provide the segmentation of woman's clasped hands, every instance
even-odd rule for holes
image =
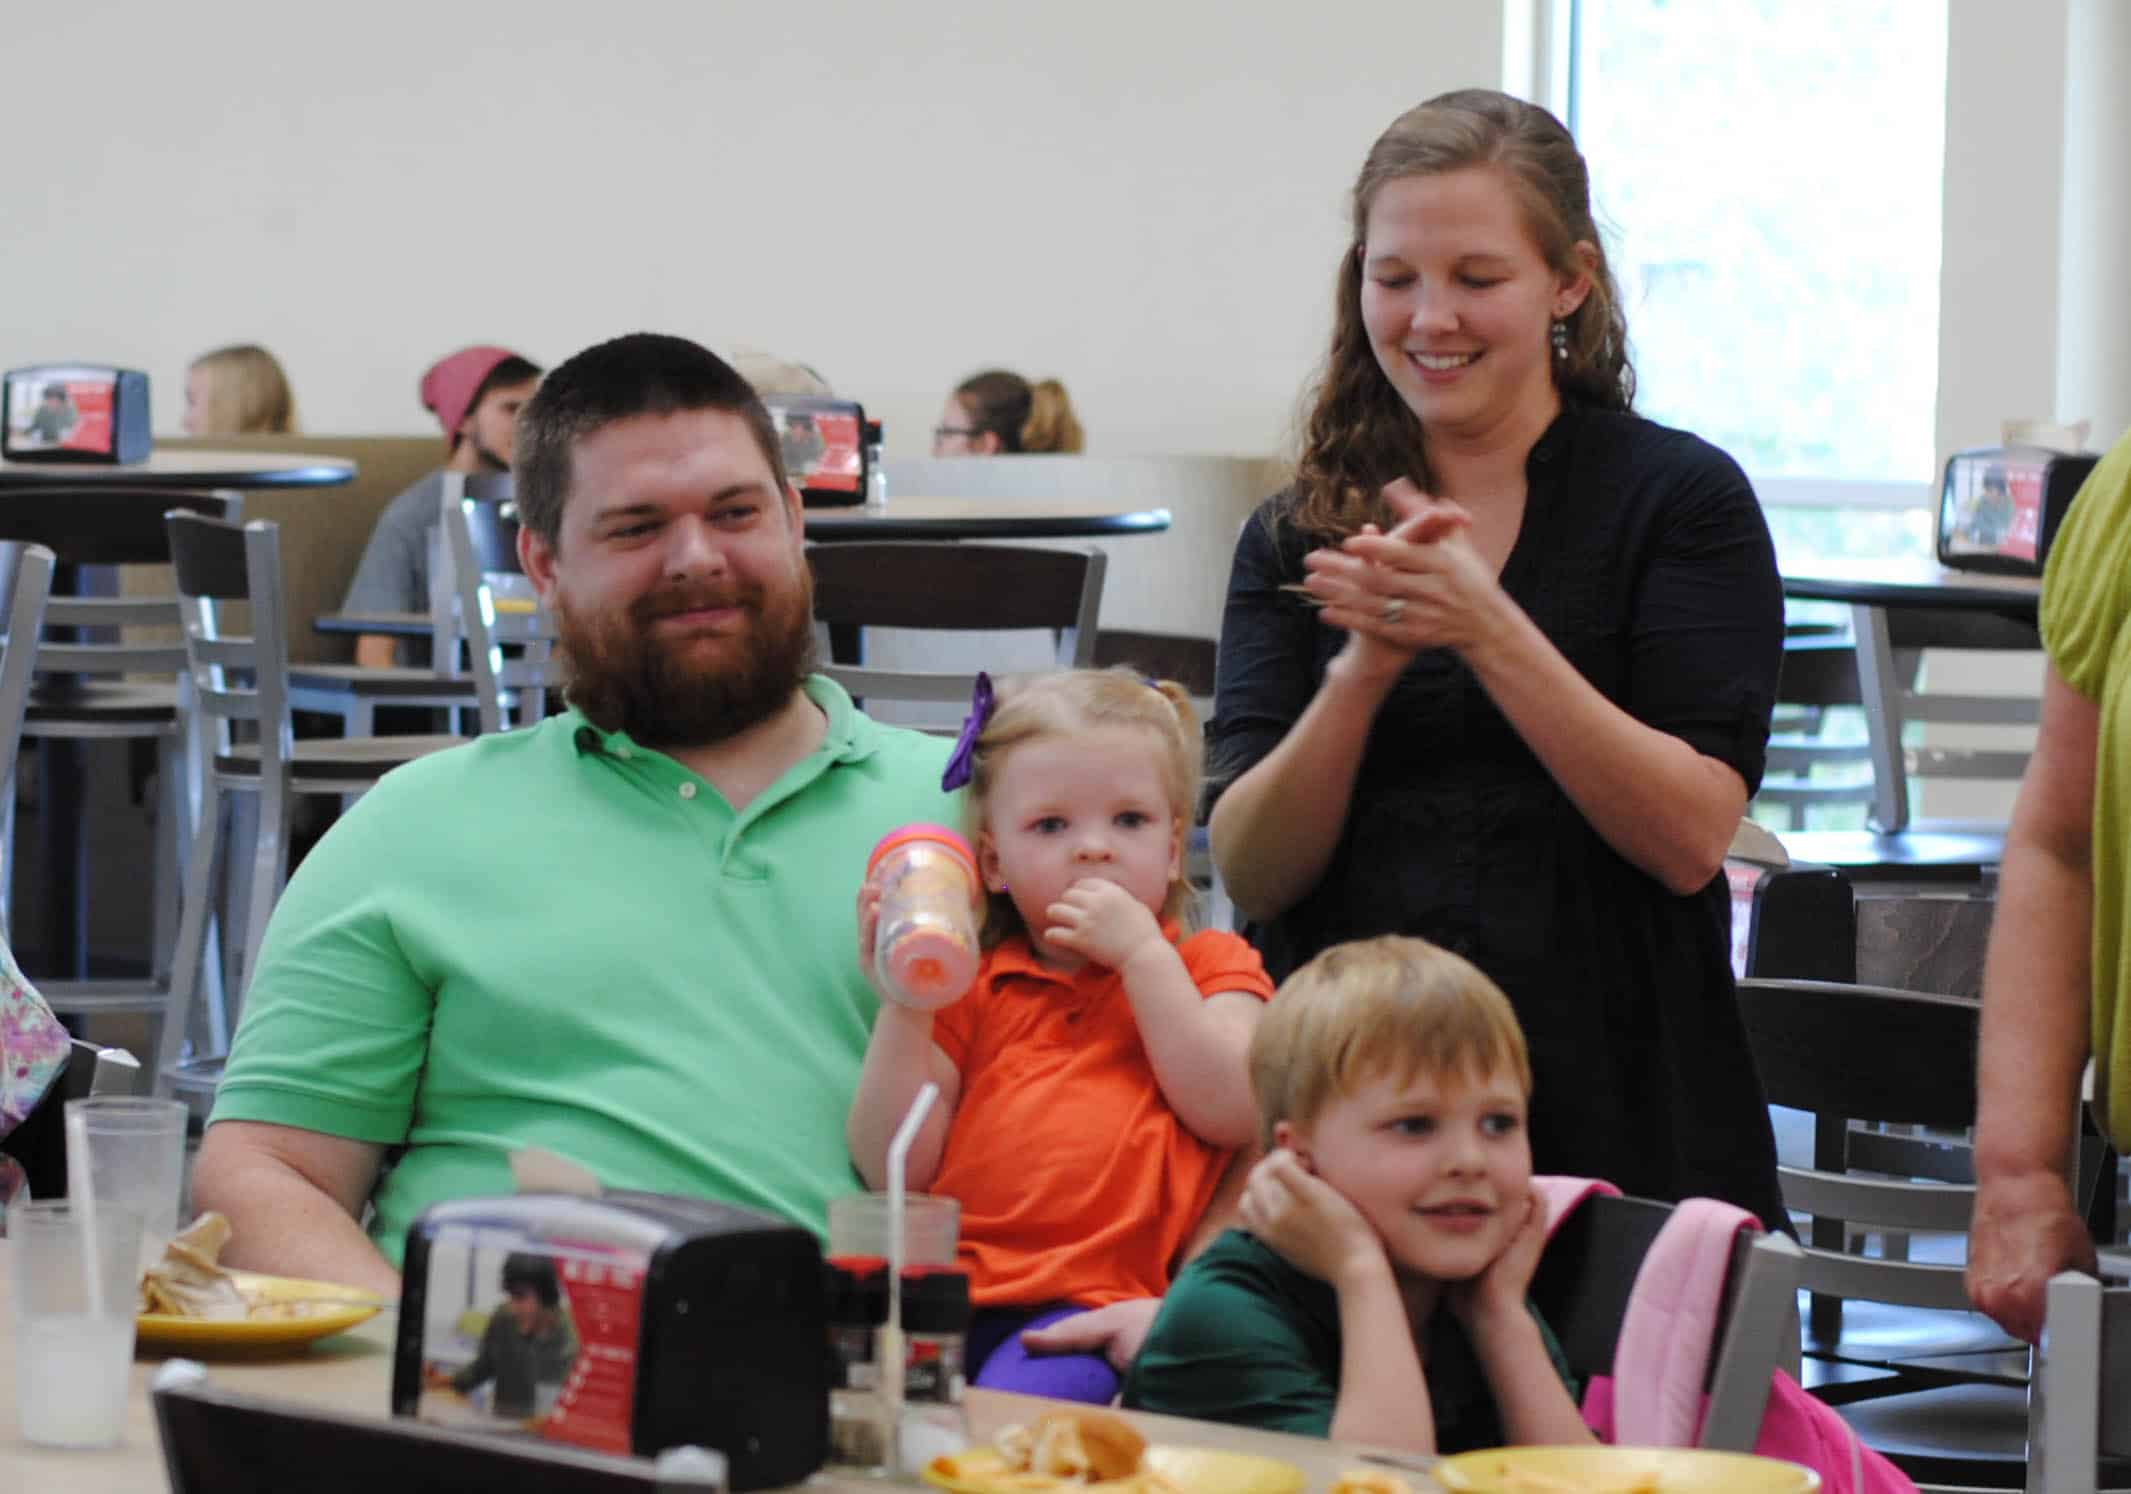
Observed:
[[[1322,620],[1351,634],[1347,653],[1395,671],[1421,648],[1446,647],[1464,653],[1483,645],[1501,630],[1509,603],[1493,569],[1470,538],[1471,514],[1458,503],[1430,496],[1404,477],[1384,486],[1383,496],[1397,523],[1387,532],[1372,522],[1338,546],[1317,549],[1305,557],[1307,593],[1322,605]]]

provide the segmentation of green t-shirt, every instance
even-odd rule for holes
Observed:
[[[843,1132],[876,1004],[857,962],[855,901],[872,845],[893,827],[956,813],[939,782],[949,743],[867,720],[837,685],[817,676],[805,688],[828,718],[825,743],[736,815],[713,787],[669,757],[596,730],[574,711],[525,730],[493,735],[394,770],[327,834],[292,878],[274,914],[212,1118],[271,1122],[403,1148],[375,1189],[371,1237],[396,1264],[413,1217],[437,1201],[513,1192],[507,1153],[530,1144],[580,1163],[610,1186],[706,1197],[769,1211],[822,1232],[828,1198],[856,1187]]]
[[[2056,669],[2073,689],[2099,706],[2092,826],[2092,1045],[2097,1064],[2096,1096],[2105,1106],[2105,1124],[2118,1148],[2131,1147],[2131,1020],[2125,1020],[2131,994],[2131,814],[2131,610],[2131,434],[2113,448],[2083,484],[2052,547],[2042,587],[2041,626],[2044,644]]]
[[[1329,1284],[1299,1270],[1244,1230],[1230,1230],[1186,1266],[1172,1285],[1123,1389],[1126,1407],[1297,1434],[1328,1437],[1339,1391],[1341,1337],[1336,1291]],[[1454,1314],[1444,1307],[1432,1316],[1420,1352],[1440,1453],[1503,1445],[1506,1434],[1474,1349]],[[1574,1400],[1578,1388],[1552,1332],[1533,1310],[1550,1356]]]

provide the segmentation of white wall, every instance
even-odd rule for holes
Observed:
[[[1,45],[14,141],[0,232],[0,364],[89,356],[149,370],[160,431],[176,430],[186,360],[217,342],[258,339],[284,357],[310,430],[355,433],[424,429],[413,385],[428,359],[464,341],[504,341],[549,364],[600,337],[646,326],[725,346],[749,342],[812,363],[887,419],[891,453],[922,454],[946,389],[987,363],[1064,377],[1082,405],[1093,451],[1267,452],[1281,441],[1324,333],[1346,187],[1373,135],[1401,109],[1443,88],[1497,82],[1503,57],[1499,0],[1420,5],[1394,0],[1255,7],[1182,0],[975,7],[943,0],[769,6],[696,0],[372,2],[330,7],[241,0],[118,0],[10,13]]]
[[[2062,336],[2057,369],[2057,404],[2061,418],[2092,420],[2092,443],[2103,450],[2131,426],[2131,277],[2124,274],[2131,252],[2131,92],[2122,85],[2131,62],[2131,7],[2120,0],[2071,0],[2068,26],[2064,126],[2066,136],[2061,240]]]

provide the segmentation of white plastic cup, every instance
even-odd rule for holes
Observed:
[[[136,1275],[152,1265],[178,1230],[188,1107],[180,1101],[110,1097],[97,1097],[67,1101],[64,1114],[69,1199],[101,1209],[115,1207],[131,1210],[140,1218]]]
[[[861,1192],[831,1198],[828,1205],[829,1258],[854,1258],[887,1261],[890,1256],[890,1195],[885,1192]],[[905,1266],[953,1266],[958,1242],[958,1203],[950,1197],[912,1193],[904,1199],[903,1236]]]
[[[978,875],[974,854],[964,838],[947,827],[922,823],[906,826],[883,838],[869,857],[867,877],[880,891],[874,955],[875,977],[883,993],[897,1003],[921,1011],[936,1010],[962,997],[977,977],[980,955],[976,914]]]
[[[27,1442],[62,1448],[108,1448],[120,1443],[125,1420],[138,1304],[137,1270],[142,1222],[138,1213],[113,1204],[86,1211],[70,1201],[17,1204],[7,1213],[20,1434]]]

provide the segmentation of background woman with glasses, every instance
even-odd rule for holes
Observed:
[[[963,381],[948,398],[934,433],[933,456],[1063,453],[1079,453],[1084,447],[1084,433],[1062,382],[1052,378],[1033,384],[1013,372],[987,369]]]

